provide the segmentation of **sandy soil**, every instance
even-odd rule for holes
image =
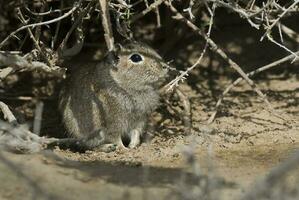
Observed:
[[[217,60],[209,58],[205,60],[201,69],[193,72],[188,78],[186,82],[180,85],[180,89],[190,98],[192,109],[192,118],[193,128],[191,132],[184,133],[181,119],[167,110],[165,105],[152,115],[151,122],[155,127],[150,133],[149,141],[144,143],[138,148],[128,151],[118,151],[107,153],[90,151],[83,153],[76,153],[65,150],[55,149],[32,155],[21,155],[4,152],[0,152],[0,199],[71,199],[172,199],[179,198],[182,193],[192,194],[207,186],[211,186],[213,190],[208,193],[211,199],[238,199],[252,188],[255,182],[268,173],[270,169],[282,162],[293,154],[299,147],[299,80],[298,73],[291,73],[281,70],[268,76],[260,76],[256,81],[259,87],[266,93],[269,100],[274,107],[279,117],[268,111],[266,106],[245,83],[238,85],[225,99],[214,123],[210,125],[205,124],[214,107],[218,97],[224,89],[231,81],[230,73],[212,76],[208,69],[225,65]],[[254,66],[269,62],[276,55],[262,57],[268,53],[254,54],[250,53],[247,58],[246,51],[251,51],[252,39],[248,36],[253,34],[243,29],[245,41],[233,40],[234,35],[222,28],[221,36],[226,41],[220,41],[215,31],[215,40],[223,47],[227,48],[238,63]],[[46,132],[55,135],[61,135],[61,127],[57,125],[57,112],[50,106],[53,112],[47,111],[47,105],[56,104],[55,99],[46,100],[44,116],[48,116],[44,123]],[[299,177],[296,173],[291,176],[290,184],[298,184]],[[181,109],[181,103],[175,100],[171,100],[174,109]],[[191,64],[199,53],[193,47],[189,50],[195,52],[190,60]],[[23,104],[18,110],[25,110]],[[241,54],[246,57],[237,57]]]
[[[226,99],[225,104],[229,105],[226,111],[222,111],[214,123],[209,126],[203,124],[207,118],[208,102],[187,85],[183,85],[181,89],[191,96],[193,129],[190,135],[182,133],[183,127],[181,121],[171,117],[167,118],[160,113],[154,113],[152,119],[159,122],[150,142],[142,144],[139,148],[124,152],[118,151],[109,153],[95,152],[77,153],[57,149],[40,154],[28,155],[17,155],[9,153],[1,153],[0,175],[1,185],[0,192],[2,199],[31,199],[36,195],[35,199],[122,199],[126,197],[130,199],[139,199],[143,197],[161,199],[166,198],[180,185],[182,175],[190,171],[190,167],[185,158],[192,151],[197,159],[198,167],[203,176],[212,174],[215,179],[223,181],[220,192],[223,199],[237,198],[250,188],[253,183],[270,169],[288,157],[299,147],[298,123],[299,119],[298,95],[299,83],[294,75],[287,80],[273,79],[269,81],[262,81],[259,85],[267,87],[268,97],[278,111],[283,112],[285,117],[290,119],[287,124],[281,119],[274,116],[265,109],[265,105],[249,90],[245,84],[239,86],[231,96]],[[187,183],[191,185],[197,185],[192,181]]]

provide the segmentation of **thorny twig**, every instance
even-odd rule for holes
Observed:
[[[274,26],[278,26],[279,31],[281,31],[279,21],[292,9],[296,6],[299,1],[295,0],[287,9],[284,9],[280,8],[283,12],[273,21],[271,25],[269,24],[270,22],[269,17],[272,13],[268,13],[268,8],[274,5],[279,6],[275,1],[270,0],[265,3],[263,3],[263,7],[261,8],[255,5],[254,7],[258,10],[252,12],[252,10],[249,11],[238,6],[235,6],[239,4],[237,4],[227,3],[222,1],[216,0],[208,0],[209,2],[213,2],[218,4],[219,5],[229,9],[237,13],[242,17],[246,18],[247,20],[254,28],[259,29],[260,25],[252,21],[252,18],[254,18],[258,21],[262,22],[264,18],[266,19],[266,30],[265,34],[261,37],[261,41],[267,36],[268,40],[275,44],[276,45],[295,55],[294,52],[282,44],[273,39],[273,38],[270,34]],[[262,15],[261,19],[257,18],[260,13]],[[267,13],[265,17],[263,18],[264,13]],[[249,7],[253,7],[254,4],[253,4]],[[294,60],[298,58],[295,56]]]
[[[266,31],[262,37],[261,37],[260,41],[263,41],[264,38],[267,37],[267,39],[276,45],[282,48],[288,52],[294,55],[295,57],[293,61],[293,62],[298,58],[296,54],[284,45],[283,44],[278,42],[271,36],[271,32],[274,26],[277,26],[278,28],[281,39],[282,43],[283,42],[282,33],[281,34],[282,28],[282,27],[285,29],[283,29],[288,35],[289,28],[279,22],[292,8],[294,8],[299,1],[297,0],[295,0],[293,4],[292,4],[286,9],[281,9],[284,11],[274,20],[270,26],[270,22],[269,15],[272,19],[273,17],[269,13],[264,17],[263,14],[262,16],[262,20],[263,22],[263,18],[265,18],[266,22],[266,23],[265,27]],[[276,1],[268,1],[267,4],[260,8],[258,6],[254,6],[257,7],[262,13],[266,12],[266,9],[274,3],[274,4],[279,5],[274,2]]]
[[[282,48],[293,55],[294,57],[293,61],[292,62],[292,63],[296,61],[298,58],[297,54],[292,51],[288,48],[282,44],[273,39],[273,36],[272,38],[269,34],[267,37],[269,41],[270,41],[278,46]]]
[[[208,120],[208,123],[212,123],[214,120],[222,101],[223,101],[224,97],[232,88],[238,84],[243,80],[245,80],[241,77],[240,77],[233,82],[233,83],[226,87],[221,96],[218,100],[216,104],[215,111],[213,112]],[[293,59],[296,57],[294,55],[290,55],[283,58],[266,65],[259,68],[248,73],[246,74],[250,77],[255,75],[259,73],[274,67],[278,65]],[[298,51],[294,53],[298,55],[299,55],[299,51]]]
[[[184,9],[183,11],[188,13],[189,15],[189,17],[191,20],[195,18],[195,17],[192,12],[192,9],[194,5],[194,0],[190,0],[189,3],[189,4],[188,8]]]
[[[182,15],[172,4],[167,1],[163,2],[169,7],[172,12],[176,14],[177,17],[174,19],[176,19],[183,22],[205,39],[209,45],[210,49],[215,52],[219,55],[226,61],[230,64],[231,67],[241,75],[246,81],[249,85],[267,105],[271,113],[272,113],[277,116],[279,116],[280,115],[276,115],[273,107],[270,103],[266,97],[253,81],[251,80],[237,63],[228,57],[226,53],[218,47],[216,43],[211,39],[203,32],[193,23]]]
[[[27,30],[31,39],[32,39],[33,43],[35,47],[38,51],[42,57],[43,59],[47,64],[47,65],[51,66],[51,64],[49,60],[43,51],[38,43],[38,42],[35,38],[35,37],[32,32],[30,28],[27,28]],[[26,21],[20,9],[19,8],[17,9],[21,22],[25,25],[26,25]]]
[[[79,0],[79,2],[75,2],[73,8],[61,16],[57,18],[50,20],[42,22],[35,23],[26,25],[21,27],[14,31],[5,38],[0,44],[0,50],[6,42],[12,37],[16,35],[16,33],[17,33],[25,29],[29,28],[33,28],[39,26],[46,25],[57,22],[71,15],[75,10],[79,8],[80,5],[83,0]]]
[[[278,18],[276,18],[274,22],[267,28],[265,33],[262,37],[261,40],[263,40],[265,36],[269,35],[269,34],[272,29],[280,20],[284,15],[288,13],[288,11],[294,7],[295,7],[295,5],[299,3],[299,1],[297,0],[295,0],[288,8],[283,11],[284,12],[280,14]]]
[[[250,15],[243,9],[235,7],[228,3],[222,1],[216,0],[207,0],[210,2],[216,3],[216,4],[226,8],[228,8],[239,14],[241,16],[247,19],[247,20],[251,26],[257,29],[259,29],[260,25],[259,25],[255,23],[251,20],[252,15]]]
[[[139,13],[133,16],[130,20],[131,23],[133,23],[140,18],[144,16],[151,11],[155,9],[164,2],[167,0],[156,0],[156,1],[147,7],[146,9]]]
[[[206,42],[204,48],[197,61],[190,67],[185,71],[183,72],[169,83],[165,86],[168,89],[166,90],[171,90],[174,88],[172,87],[178,86],[179,81],[181,81],[185,80],[189,73],[190,72],[200,64],[203,57],[207,49],[208,45],[208,41],[206,39]],[[208,32],[207,33],[207,37],[210,38],[210,36],[212,28],[215,11],[215,3],[213,6],[213,11],[211,12],[211,16],[209,24]]]

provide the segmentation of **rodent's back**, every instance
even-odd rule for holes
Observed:
[[[89,65],[76,68],[67,79],[64,85],[60,94],[59,104],[59,108],[62,114],[66,128],[68,129],[69,134],[78,137],[92,132],[96,127],[100,127],[102,124],[101,115],[99,112],[99,107],[101,107],[101,103],[95,95],[94,90],[94,83],[95,64],[89,64]]]

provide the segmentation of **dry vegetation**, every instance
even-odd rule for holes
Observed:
[[[273,77],[280,76],[283,84],[291,80],[298,83],[299,29],[298,25],[299,9],[299,0],[265,0],[261,1],[251,0],[125,0],[78,0],[74,1],[66,0],[14,0],[0,3],[0,140],[0,147],[14,152],[31,153],[43,151],[50,143],[59,141],[64,135],[58,118],[55,104],[60,85],[76,59],[83,65],[90,58],[89,54],[97,52],[93,59],[98,60],[108,51],[113,51],[115,44],[124,40],[134,40],[146,42],[157,48],[165,58],[170,60],[175,75],[162,88],[164,105],[153,118],[153,123],[164,122],[160,132],[174,130],[173,137],[180,135],[187,138],[196,137],[196,130],[205,135],[220,134],[216,117],[225,115],[235,104],[247,106],[245,100],[228,106],[225,97],[236,87],[241,84],[251,92],[245,98],[259,98],[260,104],[269,116],[276,118],[279,122],[273,126],[280,125],[288,128],[282,130],[294,130],[298,132],[298,108],[298,84],[293,91],[295,100],[289,103],[296,112],[283,112],[265,93],[266,89],[263,83],[267,84]],[[195,142],[185,147],[183,154],[187,161],[188,171],[180,173],[179,184],[165,196],[173,199],[222,199],[219,189],[232,186],[213,174],[212,170],[204,177],[197,162]],[[299,166],[299,154],[295,153],[291,157],[270,171],[267,176],[245,192],[241,199],[299,199],[298,189],[288,182],[289,174]],[[242,51],[236,55],[232,53],[237,45],[230,47],[219,41],[231,38],[222,34],[220,28],[238,26],[240,22],[254,31],[253,35],[259,35],[259,41],[253,42],[270,45],[276,53],[269,52],[268,58],[254,63],[255,67],[246,66],[239,57],[243,57]],[[220,84],[216,93],[211,96],[205,95],[196,86],[207,77],[214,84]],[[200,108],[192,99],[197,96],[208,98],[199,125],[193,125]],[[174,121],[180,121],[178,126],[165,122],[165,113],[171,115]],[[13,164],[0,154],[1,161],[17,171]],[[220,63],[216,68],[211,64],[206,64],[211,57],[216,57],[215,62]],[[262,78],[255,81],[251,78],[260,73]],[[236,92],[235,96],[242,98],[243,93]],[[205,72],[207,76],[200,76],[198,72]],[[287,102],[288,96],[280,101]],[[186,85],[178,90],[180,84]],[[141,172],[147,174],[147,168]],[[125,193],[123,198],[131,196]],[[215,30],[217,37],[212,37]],[[29,180],[28,184],[36,185]],[[208,136],[202,136],[206,141]],[[251,52],[252,55],[260,52]],[[247,136],[242,135],[240,140]],[[213,147],[209,144],[208,149]],[[141,147],[141,151],[146,147]]]

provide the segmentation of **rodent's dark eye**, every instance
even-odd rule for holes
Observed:
[[[143,59],[141,55],[137,54],[133,54],[130,56],[130,60],[135,63],[141,62]]]

